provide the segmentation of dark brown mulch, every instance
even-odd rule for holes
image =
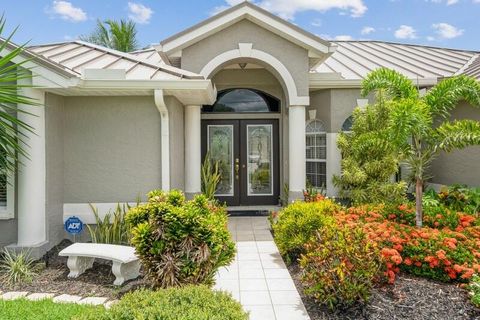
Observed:
[[[419,320],[439,320],[480,319],[480,310],[471,304],[467,292],[456,285],[437,282],[404,274],[399,275],[394,285],[387,285],[383,287],[374,289],[368,304],[360,304],[351,308],[332,311],[325,307],[321,307],[310,298],[303,296],[303,287],[299,280],[300,272],[298,265],[290,265],[289,270],[301,295],[305,306],[312,320],[348,319],[357,320],[363,319],[388,320],[400,319]]]
[[[59,251],[71,244],[69,240],[65,240],[48,252],[39,262],[45,266],[35,277],[32,283],[17,285],[13,287],[7,287],[0,283],[0,291],[23,291],[78,295],[84,297],[92,296],[107,297],[114,300],[132,289],[146,286],[142,277],[125,283],[121,288],[113,285],[115,278],[111,271],[111,262],[96,259],[93,267],[75,279],[69,279],[67,276],[69,272],[67,265],[67,258],[58,256]]]

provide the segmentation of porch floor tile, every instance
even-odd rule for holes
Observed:
[[[227,291],[237,300],[241,303],[245,310],[250,312],[250,320],[260,319],[265,320],[310,320],[299,294],[274,242],[269,230],[269,224],[266,217],[230,217],[228,224],[229,229],[236,243],[237,253],[236,258],[229,267],[222,268],[217,272],[215,289]]]

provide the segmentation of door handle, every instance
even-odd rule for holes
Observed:
[[[239,168],[240,170],[239,160],[237,157],[235,160],[235,172],[236,178],[238,181],[239,177]]]

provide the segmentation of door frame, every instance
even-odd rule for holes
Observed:
[[[238,180],[234,171],[233,175],[234,183],[233,182],[234,192],[234,196],[221,196],[215,197],[221,202],[225,202],[229,206],[272,205],[277,205],[279,201],[280,191],[280,183],[281,179],[280,174],[280,149],[279,138],[280,134],[279,129],[279,119],[274,119],[270,118],[264,119],[252,119],[235,119],[201,119],[201,142],[202,164],[204,160],[207,152],[208,127],[214,125],[232,125],[234,138],[233,145],[233,168],[235,168],[235,159],[239,159],[239,169]],[[261,124],[272,125],[272,168],[271,172],[272,176],[272,196],[262,196],[248,195],[247,188],[248,188],[247,167],[247,125],[259,125]]]

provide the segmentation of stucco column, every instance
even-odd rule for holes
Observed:
[[[334,186],[332,180],[333,176],[335,175],[339,176],[341,173],[341,153],[337,145],[338,133],[327,133],[327,160],[326,164],[327,176],[327,196],[334,197],[338,196],[338,190]]]
[[[36,247],[41,245],[46,242],[46,174],[45,131],[45,108],[43,105],[45,101],[45,93],[37,89],[27,88],[22,88],[22,94],[36,100],[41,106],[18,105],[19,108],[32,114],[19,113],[18,118],[32,127],[33,133],[23,129],[19,129],[23,136],[24,144],[21,144],[28,153],[28,158],[24,157],[20,157],[20,163],[18,167],[18,235],[17,246],[22,247]],[[25,84],[32,81],[25,79],[18,83]]]
[[[201,106],[197,105],[189,105],[185,107],[185,192],[186,196],[190,198],[194,195],[201,192]]]
[[[303,191],[306,186],[306,155],[305,146],[306,142],[305,131],[305,106],[289,106],[288,115],[289,122],[288,126],[289,134],[289,201],[303,198]]]

